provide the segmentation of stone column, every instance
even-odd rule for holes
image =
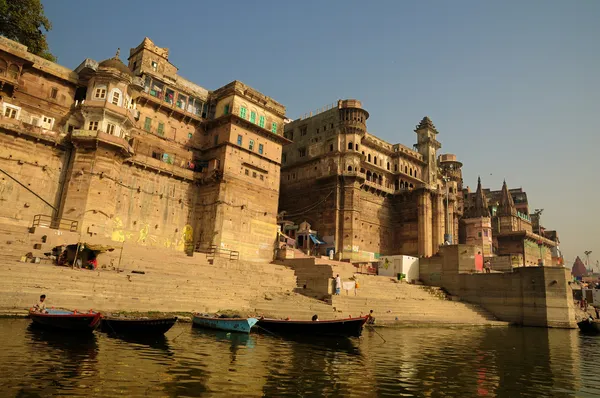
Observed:
[[[444,244],[445,222],[445,208],[444,199],[442,195],[438,194],[434,194],[432,204],[433,211],[432,212],[432,252],[437,253],[440,245]]]
[[[455,223],[459,220],[455,220],[455,201],[449,201],[448,204],[448,220],[445,221],[450,224],[449,225],[449,233],[452,238],[452,243],[457,245],[458,241],[458,230],[459,229],[455,228]]]
[[[424,190],[418,193],[418,256],[432,256],[432,204],[430,191]]]

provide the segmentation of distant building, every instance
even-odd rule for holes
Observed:
[[[510,256],[518,259],[523,263],[514,265],[536,266],[543,262],[544,265],[562,265],[562,256],[558,247],[558,236],[555,230],[553,234],[546,234],[543,228],[539,230],[533,228],[532,217],[529,213],[527,194],[521,189],[509,189],[505,181],[500,191],[491,191],[487,189],[480,189],[479,184],[477,192],[471,193],[467,188],[463,192],[465,203],[465,209],[478,209],[483,200],[482,195],[485,197],[491,221],[492,247],[493,254]],[[460,242],[467,243],[463,235]],[[470,212],[465,210],[465,215]],[[467,221],[465,217],[463,223]]]

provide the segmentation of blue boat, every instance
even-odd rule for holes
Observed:
[[[249,333],[252,327],[258,322],[258,318],[218,318],[206,316],[199,314],[194,314],[193,319],[193,326],[201,327],[232,332]]]

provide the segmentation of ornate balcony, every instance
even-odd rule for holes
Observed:
[[[90,147],[88,146],[93,146],[97,147],[103,145],[113,147],[120,150],[123,155],[127,157],[134,155],[134,150],[127,139],[115,136],[99,130],[87,130],[79,129],[73,131],[71,134],[71,141],[75,144]]]

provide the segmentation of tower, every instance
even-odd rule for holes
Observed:
[[[436,138],[438,132],[430,118],[425,116],[416,127],[414,131],[417,133],[417,143],[415,146],[417,150],[423,157],[423,159],[426,164],[422,180],[430,187],[436,187],[438,178],[437,161],[437,150],[441,149],[441,144]]]
[[[482,254],[489,257],[492,253],[492,234],[491,219],[486,196],[482,189],[480,177],[478,183],[476,193],[471,199],[468,207],[466,210],[462,221],[466,232],[466,244],[474,245],[482,248]]]
[[[504,180],[503,184],[500,201],[496,214],[498,218],[498,231],[496,231],[500,233],[511,232],[517,230],[517,212],[514,201],[505,181]]]

